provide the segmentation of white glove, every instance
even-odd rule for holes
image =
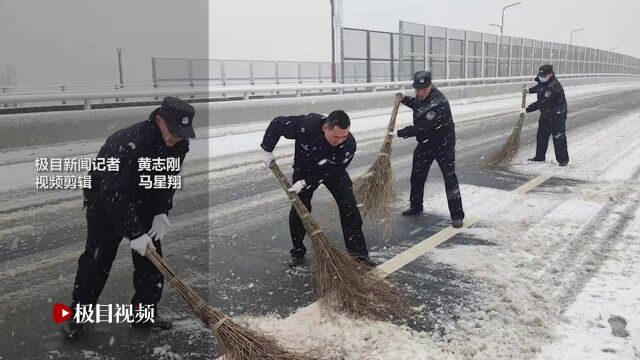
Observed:
[[[264,151],[263,150],[262,159],[262,160],[266,167],[270,167],[271,163],[275,161],[275,157],[273,153],[272,152]]]
[[[297,194],[301,192],[306,186],[306,181],[304,180],[299,180],[293,184],[291,188],[287,189],[289,190],[287,191],[294,192]]]
[[[519,113],[522,114],[526,114],[526,109],[525,108],[521,108]]]
[[[136,239],[130,240],[130,247],[141,255],[145,257],[146,248],[149,243],[154,250],[155,250],[155,248],[152,243],[152,239],[146,234],[144,234]]]
[[[166,214],[157,214],[153,219],[152,225],[150,230],[148,231],[148,235],[152,238],[158,240],[163,240],[168,231],[172,226]]]

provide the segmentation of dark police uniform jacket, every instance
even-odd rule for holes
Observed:
[[[455,145],[455,128],[449,103],[445,96],[434,86],[425,100],[420,100],[416,97],[410,97],[406,96],[402,99],[402,103],[413,109],[413,125],[406,127],[398,132],[398,136],[403,137],[416,137],[419,146],[426,147],[432,149],[448,149]]]
[[[559,81],[554,76],[553,78],[544,83],[540,82],[536,76],[535,81],[539,82],[533,87],[529,88],[529,93],[537,93],[537,101],[527,107],[527,112],[530,112],[538,110],[541,112],[540,119],[541,122],[547,122],[555,120],[566,120],[567,114],[567,104],[563,88]]]
[[[356,150],[356,141],[351,132],[343,143],[334,147],[327,142],[321,127],[325,122],[326,118],[319,114],[312,113],[307,115],[291,116],[281,116],[273,119],[266,130],[261,146],[266,151],[272,152],[281,136],[295,140],[294,170],[304,178],[308,186],[313,187],[318,185],[326,179],[340,179],[347,175],[346,169],[352,160]]]
[[[151,181],[155,175],[176,175],[179,171],[138,171],[139,158],[177,158],[181,166],[190,146],[187,138],[170,147],[166,147],[159,128],[155,122],[156,109],[150,116],[149,120],[144,121],[118,131],[109,137],[98,153],[97,158],[119,158],[119,172],[102,171],[90,170],[92,188],[84,190],[85,204],[90,211],[95,208],[104,212],[105,220],[112,224],[116,230],[129,239],[135,239],[148,231],[143,227],[141,219],[147,219],[161,213],[167,214],[173,205],[172,199],[176,189],[146,189],[140,185],[140,175],[151,175]]]

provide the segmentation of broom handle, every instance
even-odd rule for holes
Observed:
[[[389,135],[388,133],[394,131],[396,123],[396,119],[401,101],[402,99],[402,95],[398,94],[396,94],[393,110],[391,116],[391,117],[387,130],[387,135]]]
[[[308,218],[308,222],[312,224],[312,226],[308,225],[306,221],[302,221],[306,231],[310,236],[314,235],[313,232],[320,228],[319,227],[304,204],[302,202],[299,197],[295,192],[290,191],[288,189],[292,187],[274,160],[269,167],[272,171],[295,208],[298,215],[301,219]]]
[[[174,271],[169,266],[163,258],[156,252],[154,248],[149,245],[148,244],[145,251],[145,255],[165,277],[171,285],[175,287],[175,283],[180,280]],[[198,299],[198,303],[202,303],[206,304],[206,301],[199,295],[186,283],[182,280],[182,285]],[[188,305],[189,303],[189,299],[185,298],[179,290],[178,292]],[[197,309],[193,309],[195,314]]]
[[[523,84],[522,93],[522,101],[521,108],[524,109],[526,108],[526,99],[528,91],[528,89],[526,85],[526,83]],[[518,121],[516,128],[522,128],[526,114],[527,113],[520,113]]]
[[[391,116],[385,136],[385,140],[384,140],[382,149],[381,150],[380,155],[386,156],[390,156],[391,149],[391,145],[393,140],[393,133],[395,128],[397,115],[402,98],[402,95],[396,94],[394,105]]]

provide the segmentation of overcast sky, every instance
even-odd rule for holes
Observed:
[[[192,0],[184,1],[162,0],[60,0],[52,1],[30,0],[0,0],[0,85],[118,83],[117,47],[123,48],[124,82],[151,83],[151,57],[288,60],[297,61],[330,61],[330,0]],[[586,28],[574,36],[574,44],[603,49],[618,47],[616,51],[640,57],[640,43],[637,39],[637,17],[640,12],[640,0],[522,0],[523,4],[507,10],[504,34],[557,42],[568,42],[571,29]],[[397,32],[399,20],[486,32],[497,32],[488,23],[500,23],[501,8],[512,1],[484,0],[343,0],[343,26]]]
[[[586,29],[574,34],[574,44],[606,50],[613,47],[620,47],[616,51],[640,57],[640,42],[637,38],[637,23],[640,12],[640,0],[521,0],[522,4],[507,9],[505,13],[504,35],[531,38],[546,41],[568,43],[571,30],[583,28]],[[358,0],[344,0],[344,26],[350,26],[391,31],[398,31],[398,20],[403,20],[466,30],[499,33],[498,29],[487,24],[491,23],[500,24],[503,7],[518,1],[500,0],[458,0],[436,1],[413,0],[378,1]]]
[[[151,83],[151,57],[208,57],[209,32],[208,0],[175,1],[171,0],[57,0],[53,1],[33,0],[0,0],[0,86],[6,85],[8,76],[12,85],[113,84],[118,82],[117,47],[123,48],[124,82]]]

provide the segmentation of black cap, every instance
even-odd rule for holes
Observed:
[[[173,135],[182,138],[195,138],[195,132],[192,124],[195,112],[194,108],[186,102],[176,97],[165,97],[159,110],[159,114],[165,121],[169,130],[170,130]]]
[[[540,67],[539,70],[538,76],[546,76],[552,73],[553,73],[553,66],[549,64],[545,64]]]
[[[414,77],[413,88],[425,88],[431,85],[432,80],[430,71],[419,71],[414,74]]]

